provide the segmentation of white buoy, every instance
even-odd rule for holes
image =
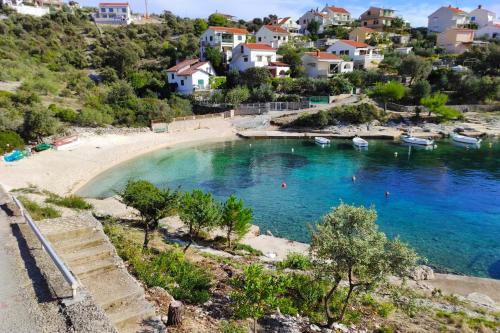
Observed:
[[[489,146],[489,148],[492,148],[493,145],[490,141]]]
[[[398,152],[394,152],[394,156],[397,157],[398,156]]]
[[[292,154],[294,152],[294,148],[291,148]]]
[[[252,144],[250,142],[249,147],[252,147]]]

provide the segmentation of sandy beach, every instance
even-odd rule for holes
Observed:
[[[64,151],[48,150],[13,163],[0,162],[0,181],[7,190],[24,187],[32,184],[42,188],[62,195],[75,192],[95,176],[110,168],[126,161],[159,149],[181,145],[187,145],[236,139],[236,132],[230,121],[219,118],[214,119],[192,120],[172,123],[169,128],[169,133],[142,132],[124,135],[116,134],[80,134],[79,145],[70,150]]]

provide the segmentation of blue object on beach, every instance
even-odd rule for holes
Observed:
[[[7,154],[4,155],[4,160],[7,162],[12,162],[17,161],[21,159],[25,156],[24,153],[18,150],[16,150],[11,153]]]

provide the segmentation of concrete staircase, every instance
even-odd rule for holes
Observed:
[[[149,332],[147,320],[155,315],[155,309],[145,298],[143,289],[133,277],[127,271],[121,259],[117,256],[114,248],[102,230],[101,224],[89,213],[82,213],[76,216],[65,217],[37,222],[38,226],[73,273],[89,291],[97,304],[102,308],[118,332],[122,333],[135,332]]]

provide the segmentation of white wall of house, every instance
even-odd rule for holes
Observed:
[[[337,11],[333,11],[330,6],[327,6],[321,11],[327,13],[328,16],[331,21],[331,24],[336,25],[345,25],[350,23],[354,21],[353,20],[350,13],[348,12],[346,13]]]
[[[307,27],[310,22],[315,21],[319,21],[320,25],[319,33],[323,33],[324,29],[329,23],[328,19],[325,17],[318,14],[321,14],[313,10],[309,10],[311,11],[308,11],[303,15],[299,18],[298,22],[300,26],[300,31],[301,33],[305,33],[307,31]]]
[[[276,50],[271,50],[251,49],[244,45],[240,45],[233,50],[233,56],[230,65],[230,69],[235,69],[240,71],[244,71],[250,68],[257,67],[266,67],[272,62],[276,62]]]
[[[228,33],[223,31],[208,29],[200,36],[200,57],[202,60],[206,60],[205,55],[205,49],[209,46],[218,50],[224,54],[224,60],[227,64],[231,60],[233,47],[234,48],[241,43],[245,43],[247,39],[246,34]]]
[[[302,62],[306,72],[306,76],[313,78],[320,78],[331,77],[337,74],[350,72],[353,71],[354,66],[353,62],[347,61],[340,59],[323,59],[310,55],[306,53],[302,58]]]
[[[461,27],[465,25],[470,23],[470,16],[466,13],[456,13],[448,7],[441,7],[432,14],[428,16],[428,30],[432,32],[442,32],[448,29],[452,28]]]
[[[282,45],[288,42],[289,42],[289,33],[287,33],[275,32],[269,29],[265,26],[262,26],[258,31],[256,35],[256,42],[258,43],[262,43],[269,44],[274,48],[278,48]]]
[[[490,24],[490,25],[483,27],[479,29],[475,32],[476,37],[481,37],[486,36],[489,38],[493,38],[500,39],[500,24]]]
[[[476,23],[480,29],[481,28],[484,27],[493,22],[496,18],[496,14],[493,12],[485,9],[481,6],[477,6],[479,7],[473,10],[469,13],[471,23]]]
[[[347,56],[357,65],[367,69],[372,68],[378,67],[378,65],[385,57],[381,54],[380,54],[378,49],[371,47],[356,47],[343,42],[341,39],[327,49],[327,52],[332,53],[340,57]]]
[[[177,84],[177,88],[176,91],[182,94],[189,94],[197,90],[210,90],[210,76],[215,76],[215,72],[210,62],[198,67],[194,73],[187,75],[182,75],[182,71],[178,72],[167,72],[167,82],[170,84]]]
[[[103,5],[98,7],[98,13],[93,14],[94,21],[99,24],[127,25],[132,23],[132,18],[130,6],[126,4],[117,3],[113,5]]]

